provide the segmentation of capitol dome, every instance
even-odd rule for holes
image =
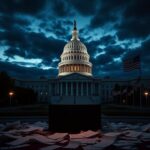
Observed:
[[[89,76],[92,76],[92,65],[89,61],[90,57],[87,51],[87,50],[86,46],[82,43],[78,37],[78,32],[76,27],[76,23],[74,20],[74,28],[72,32],[72,38],[65,46],[62,54],[61,55],[61,62],[59,64],[59,72],[58,76],[63,76],[68,75],[74,73],[78,73]]]

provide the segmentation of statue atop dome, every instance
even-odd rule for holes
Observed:
[[[77,30],[76,24],[76,20],[74,20],[74,30]]]
[[[78,33],[76,21],[75,19],[73,24],[74,26],[72,33],[72,39],[70,40],[79,40],[78,35]]]

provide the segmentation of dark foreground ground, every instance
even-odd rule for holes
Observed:
[[[110,118],[105,116],[102,117],[102,128],[96,131],[90,131],[92,130],[85,131],[81,131],[77,133],[60,133],[48,131],[48,126],[47,117],[41,116],[30,116],[25,117],[13,117],[1,118],[0,129],[0,150],[5,150],[9,149],[14,150],[54,150],[52,149],[61,150],[69,150],[73,149],[78,150],[132,150],[150,150],[150,122],[145,117],[139,118],[137,117],[135,118],[131,117],[128,121],[125,116],[125,118],[115,117]]]
[[[150,114],[150,107],[146,107],[134,106],[136,107],[123,105],[106,104],[102,104],[101,107],[101,111],[103,115],[110,116],[148,116],[149,118]],[[34,105],[30,105],[20,106],[16,106],[0,107],[0,116],[47,116],[48,114],[48,105],[46,104],[38,104]]]
[[[118,106],[105,105],[102,109],[101,121],[102,125],[100,129],[96,131],[90,131],[92,130],[85,131],[81,131],[77,133],[54,133],[48,130],[48,110],[46,105],[38,105],[34,106],[11,107],[0,109],[0,150],[5,150],[9,149],[14,150],[54,150],[52,149],[61,150],[69,150],[73,149],[78,150],[136,150],[150,150],[150,123],[149,108],[138,108]]]

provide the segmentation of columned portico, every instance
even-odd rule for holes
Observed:
[[[92,82],[84,81],[85,82],[81,81],[76,81],[72,82],[66,81],[62,81],[64,82],[57,83],[56,89],[57,88],[58,88],[56,93],[58,97],[59,96],[93,96],[96,91],[95,92],[95,88],[94,84],[90,83]]]

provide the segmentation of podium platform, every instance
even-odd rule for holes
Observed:
[[[93,130],[95,131],[100,129],[101,127],[101,106],[100,104],[98,105],[49,105],[49,130],[53,132],[68,132],[72,133],[89,130]]]

